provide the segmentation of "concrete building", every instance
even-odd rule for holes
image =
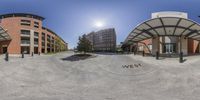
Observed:
[[[91,41],[93,48],[94,51],[115,51],[116,47],[116,33],[114,28],[108,28],[110,29],[106,29],[95,32],[90,32],[92,33],[87,34],[86,38],[90,41]]]
[[[174,55],[178,54],[183,53],[183,55],[191,55],[196,54],[200,52],[200,48],[199,44],[200,38],[200,25],[197,23],[189,19],[187,13],[179,12],[173,12],[170,11],[166,12],[161,12],[153,13],[151,19],[144,22],[138,25],[128,36],[124,42],[122,47],[126,50],[133,52],[141,52],[148,53],[154,55],[156,55],[156,51],[160,54],[167,55]]]
[[[27,54],[36,53],[34,54],[42,53],[57,52],[62,51],[67,49],[67,43],[53,31],[43,26],[42,23],[45,18],[42,17],[37,15],[24,13],[11,13],[13,14],[8,14],[0,15],[0,25],[2,32],[0,32],[6,34],[5,36],[3,35],[0,36],[5,39],[0,40],[0,54],[8,52],[10,54],[20,54],[23,52]],[[3,37],[8,36],[8,38],[5,38]]]

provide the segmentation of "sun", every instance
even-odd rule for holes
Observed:
[[[104,22],[102,21],[96,21],[95,24],[95,26],[99,28],[104,26]]]

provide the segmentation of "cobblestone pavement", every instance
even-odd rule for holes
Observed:
[[[156,60],[152,57],[142,57],[138,55],[135,56],[131,54],[127,55],[111,55],[95,54],[95,57],[84,60],[74,61],[65,61],[61,58],[66,58],[73,54],[72,52],[66,52],[53,55],[44,55],[31,57],[27,56],[23,59],[18,57],[11,57],[8,62],[3,61],[4,56],[2,54],[0,57],[0,100],[198,100],[200,97],[200,56],[194,56],[185,58],[187,62],[179,63],[177,58],[169,58],[161,60]]]

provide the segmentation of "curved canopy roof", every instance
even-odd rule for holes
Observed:
[[[0,28],[0,41],[10,40],[11,39],[8,33],[1,27]]]
[[[159,36],[185,36],[185,38],[191,38],[200,41],[200,25],[195,22],[191,20],[177,17],[159,17],[161,18],[157,18],[151,19],[142,23],[135,28],[128,36],[125,41],[124,44],[126,44],[131,41],[132,42],[140,42],[140,41],[152,38]]]

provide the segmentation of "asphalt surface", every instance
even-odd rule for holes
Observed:
[[[53,55],[44,55],[31,57],[27,56],[23,59],[18,57],[11,57],[8,62],[3,61],[4,56],[0,56],[0,100],[198,100],[200,97],[200,56],[187,57],[185,63],[179,63],[177,58],[173,58],[160,60],[156,60],[152,57],[147,57],[135,56],[131,54],[129,55],[110,55],[96,54],[91,58],[83,60],[75,61],[62,60],[62,59],[70,56],[74,53],[70,52],[66,52]]]

